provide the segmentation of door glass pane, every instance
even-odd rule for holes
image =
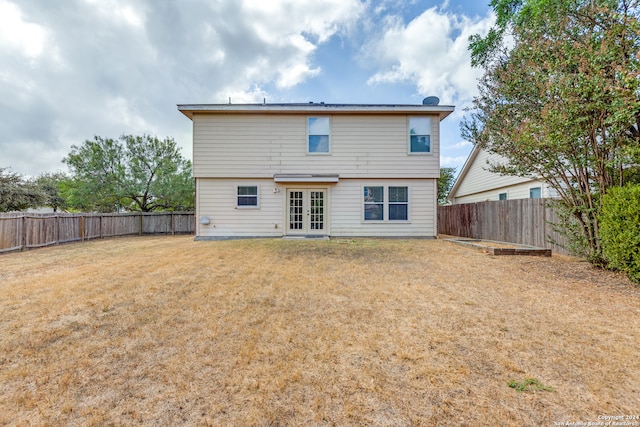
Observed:
[[[289,230],[303,230],[303,191],[289,191]]]
[[[324,191],[310,191],[310,221],[309,225],[311,230],[324,230]]]

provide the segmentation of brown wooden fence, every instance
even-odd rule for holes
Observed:
[[[92,214],[63,214],[4,213],[0,215],[0,253],[11,251],[36,248],[70,242],[110,237],[133,235],[164,234],[192,234],[194,230],[194,213],[163,212],[159,213]]]
[[[491,240],[535,246],[551,249],[555,253],[570,254],[566,247],[566,238],[554,230],[553,224],[559,223],[559,218],[553,208],[549,206],[546,199],[513,199],[515,200],[494,201],[442,206],[438,206],[438,233],[443,234],[478,239]]]

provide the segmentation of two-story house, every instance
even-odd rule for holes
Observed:
[[[437,180],[439,176],[439,123],[454,110],[454,106],[426,105],[364,105],[309,103],[305,104],[232,104],[178,105],[178,109],[193,122],[193,171],[196,182],[196,239],[211,239],[249,237],[357,237],[437,237]]]

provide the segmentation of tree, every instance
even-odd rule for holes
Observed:
[[[479,84],[479,95],[474,100],[474,109],[461,125],[465,137],[488,152],[504,157],[505,162],[491,165],[491,170],[502,174],[543,178],[559,195],[558,205],[565,218],[565,231],[576,230],[573,249],[595,262],[603,262],[599,233],[598,214],[601,208],[601,197],[611,186],[620,186],[638,176],[631,166],[640,164],[640,85],[639,74],[640,26],[638,18],[638,0],[492,0],[491,4],[497,16],[496,24],[486,37],[472,36],[470,46],[474,65],[484,67],[485,73]]]
[[[134,211],[149,212],[159,210],[192,210],[194,186],[192,176],[191,162],[183,158],[175,141],[170,138],[160,139],[146,135],[141,136],[123,135],[117,140],[97,136],[92,140],[87,140],[80,146],[73,146],[69,155],[62,160],[70,167],[72,174],[72,181],[66,185],[64,192],[73,208],[108,212],[122,209]]]
[[[67,202],[63,193],[63,183],[70,179],[63,172],[59,171],[58,172],[48,173],[43,173],[37,177],[34,183],[44,195],[42,206],[47,206],[52,208],[54,212],[66,209]]]
[[[19,174],[11,172],[6,168],[0,168],[0,212],[17,211],[21,211],[29,208],[41,206],[45,199],[45,195],[41,192],[39,188],[31,182],[26,180]]]
[[[456,168],[452,167],[440,167],[440,177],[438,181],[438,204],[443,205],[447,203],[447,197],[450,191],[455,179]]]

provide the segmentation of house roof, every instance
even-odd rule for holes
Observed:
[[[192,121],[195,113],[216,114],[241,113],[280,114],[284,113],[289,114],[407,114],[437,114],[441,121],[454,111],[455,107],[445,105],[401,104],[330,104],[309,102],[311,103],[245,104],[178,104],[178,110]]]

